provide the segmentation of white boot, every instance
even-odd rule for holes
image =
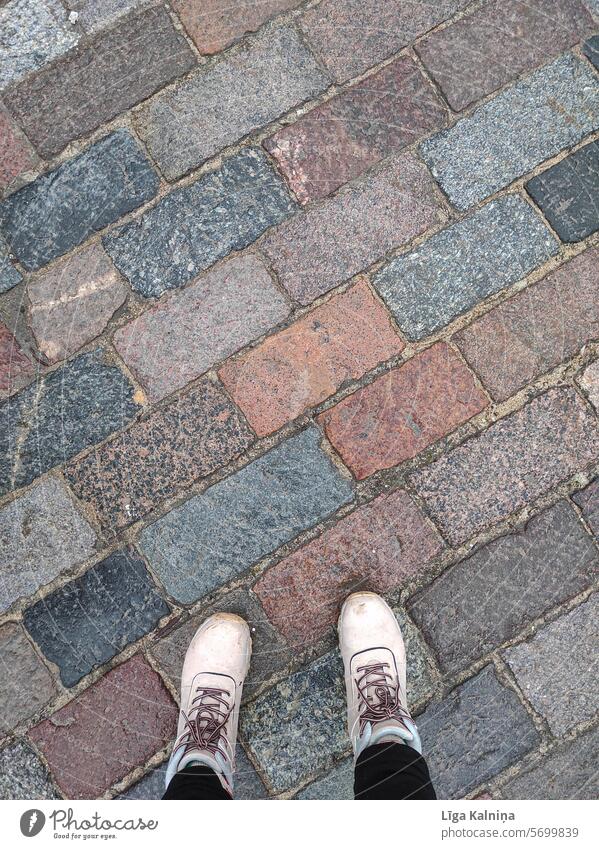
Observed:
[[[241,617],[228,613],[217,613],[206,620],[195,634],[186,653],[181,679],[181,700],[178,733],[168,765],[165,783],[167,788],[174,775],[192,763],[207,765],[217,773],[224,789],[232,795],[236,739],[243,683],[248,671],[251,652],[251,639],[248,625]]]
[[[399,625],[391,609],[379,595],[367,592],[358,592],[348,597],[342,608],[338,624],[340,647],[344,663],[348,710],[348,728],[356,759],[367,746],[383,742],[404,743],[421,753],[422,749],[418,730],[407,709],[406,688],[406,664],[405,647]]]

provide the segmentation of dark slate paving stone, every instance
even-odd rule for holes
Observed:
[[[526,189],[540,208],[562,241],[572,243],[580,241],[599,229],[599,142],[593,142],[577,151],[536,177],[526,183]]]
[[[123,427],[140,409],[133,401],[134,389],[125,376],[118,368],[104,362],[101,349],[81,355],[0,404],[0,494],[30,482],[43,473],[73,457],[85,448],[102,440],[112,432]]]
[[[296,798],[302,800],[353,800],[354,764],[353,756],[344,760],[328,773],[311,784],[298,794]]]
[[[342,663],[339,653],[335,650],[302,669],[259,697],[244,709],[241,716],[242,735],[277,793],[291,788],[319,769],[324,769],[349,749],[350,743],[346,727],[346,702]]]
[[[599,796],[599,772],[597,768],[599,761],[599,727],[542,756],[538,762],[510,781],[501,790],[501,797],[509,799],[549,799],[554,800],[569,799],[596,800]]]
[[[219,169],[205,175],[192,185],[173,191],[137,220],[104,237],[104,245],[117,267],[130,282],[134,290],[145,297],[159,297],[165,290],[180,287],[221,258],[252,243],[268,228],[288,217],[297,208],[282,180],[271,166],[265,153],[258,148],[246,148],[224,162]]]
[[[497,679],[492,666],[487,666],[479,674],[451,692],[443,701],[431,704],[418,719],[418,726],[423,744],[423,753],[429,766],[431,776],[438,798],[460,798],[516,761],[539,744],[540,738],[531,719],[513,691],[506,689]]]
[[[586,41],[583,47],[583,52],[598,70],[599,68],[599,35],[595,35]]]
[[[0,800],[56,799],[60,798],[54,788],[47,770],[33,750],[24,741],[19,741],[0,750]]]
[[[229,581],[265,556],[335,511],[352,498],[352,486],[341,475],[320,447],[321,433],[313,426],[267,453],[244,468],[169,513],[142,531],[140,539],[142,548],[166,589],[180,602],[191,603]]]
[[[159,178],[129,132],[121,129],[101,139],[80,155],[60,165],[9,197],[0,206],[0,227],[12,252],[28,270],[36,270],[84,241],[91,235],[154,197],[158,190]]]
[[[378,272],[373,279],[374,285],[386,302],[404,333],[412,340],[420,339],[439,329],[486,298],[524,277],[558,252],[558,243],[527,203],[518,196],[511,195],[491,202],[473,214],[433,236],[410,253],[395,258]]]
[[[164,794],[165,790],[165,780],[167,768],[166,763],[158,768],[152,770],[136,783],[123,793],[115,798],[119,800],[160,800]]]
[[[497,539],[445,572],[409,604],[409,612],[428,638],[446,672],[456,672],[517,634],[533,619],[582,591],[593,582],[599,572],[599,559],[595,546],[572,507],[563,502],[531,520],[521,532]]]
[[[65,686],[72,686],[95,667],[111,659],[127,645],[141,637],[157,625],[159,619],[170,612],[170,608],[159,594],[148,573],[142,560],[130,549],[112,554],[80,577],[47,596],[25,611],[23,623],[47,658],[59,667],[61,679]]]
[[[18,270],[11,263],[5,242],[0,238],[0,294],[7,292],[15,286],[22,280],[22,276]]]
[[[184,658],[191,639],[204,620],[216,612],[227,612],[239,614],[247,621],[251,629],[252,645],[252,655],[249,673],[244,684],[243,695],[244,699],[251,695],[263,682],[286,667],[292,658],[291,650],[268,620],[260,604],[245,590],[239,589],[220,597],[216,603],[205,608],[199,613],[177,627],[166,629],[164,635],[158,634],[151,650],[162,672],[175,688],[179,688]],[[422,676],[426,679],[426,673]]]

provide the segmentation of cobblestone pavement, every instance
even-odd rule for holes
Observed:
[[[545,798],[596,797],[599,750],[597,655],[599,551],[599,7],[597,0],[385,0],[266,0],[237,4],[224,0],[4,0],[0,5],[0,441],[0,798],[158,798],[175,725],[178,676],[187,642],[203,616],[217,608],[241,612],[252,624],[255,650],[241,718],[238,797],[349,798],[352,772],[334,627],[341,600],[356,587],[380,591],[393,603],[408,642],[410,697],[440,797]]]

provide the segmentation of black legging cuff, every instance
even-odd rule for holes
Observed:
[[[355,767],[354,794],[356,800],[437,799],[424,757],[408,746],[400,743],[384,743],[369,746],[360,754]]]
[[[189,766],[175,774],[171,780],[165,793],[162,798],[166,800],[228,800],[232,798],[222,785],[216,773],[209,767],[204,765]]]

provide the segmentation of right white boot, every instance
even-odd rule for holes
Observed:
[[[404,643],[399,625],[391,609],[380,596],[369,592],[359,592],[349,596],[343,605],[338,624],[340,648],[344,663],[348,713],[348,729],[356,760],[365,748],[376,743],[392,742],[406,744],[420,753],[422,749],[418,730],[407,708],[406,687],[406,659]]]
[[[165,782],[167,788],[174,775],[191,764],[206,765],[216,772],[225,790],[232,796],[237,730],[243,683],[248,671],[251,652],[251,639],[248,625],[240,616],[228,613],[217,613],[206,620],[194,635],[186,654],[182,673],[180,711],[177,736],[169,762]]]

